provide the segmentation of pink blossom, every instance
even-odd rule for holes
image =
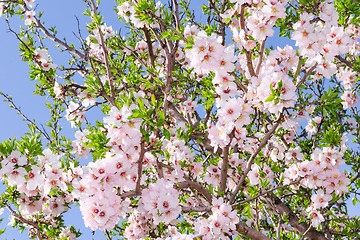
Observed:
[[[26,11],[25,14],[25,25],[29,26],[30,25],[35,21],[35,11],[31,10],[30,11]]]

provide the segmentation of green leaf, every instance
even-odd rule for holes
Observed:
[[[156,101],[155,96],[153,93],[151,96],[151,101],[154,106],[156,106]]]
[[[274,100],[275,98],[274,94],[272,94],[264,101],[266,102],[270,102]]]
[[[167,140],[170,140],[171,135],[169,131],[166,129],[164,129],[163,132],[164,135]]]
[[[137,98],[138,104],[140,108],[143,113],[146,113],[146,111],[143,100],[143,99],[139,97]]]
[[[159,126],[163,125],[163,124],[165,121],[165,116],[163,111],[160,111],[159,117],[157,122],[157,126]]]

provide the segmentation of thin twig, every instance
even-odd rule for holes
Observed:
[[[258,76],[260,71],[263,60],[263,56],[265,48],[265,44],[267,39],[267,35],[264,40],[262,42],[260,50],[259,59],[258,66],[257,64],[256,71],[256,75]]]
[[[138,194],[140,191],[140,186],[142,175],[142,170],[143,162],[145,151],[145,145],[143,141],[141,141],[140,146],[140,153],[138,161],[138,178],[136,184],[136,188],[135,190]]]
[[[41,23],[39,19],[34,16],[34,20],[36,27],[40,29],[43,32],[45,36],[51,40],[64,48],[69,52],[86,61],[87,59],[87,57],[85,55],[74,48],[71,47],[67,44],[59,39],[55,36],[50,33]],[[29,10],[26,4],[22,4],[24,10],[29,11]]]
[[[301,179],[297,180],[285,185],[275,187],[268,190],[262,192],[262,191],[257,195],[251,198],[246,199],[240,202],[233,204],[232,203],[232,207],[238,206],[251,201],[260,197],[276,190],[279,189],[285,188],[291,185],[293,185],[299,183]]]
[[[245,170],[230,198],[229,201],[230,204],[234,201],[236,196],[243,184],[247,175],[251,169],[251,167],[256,157],[261,150],[267,143],[269,139],[270,139],[272,135],[276,130],[282,120],[283,116],[283,113],[280,114],[280,115],[273,126],[272,129],[267,132],[264,138],[256,150],[251,156],[248,162],[247,161],[247,166]]]
[[[298,83],[297,82],[296,89],[297,89],[305,82],[307,77],[308,77],[308,75],[314,71],[317,66],[317,62],[316,64],[313,65],[315,66],[313,66],[306,72]]]
[[[39,128],[36,123],[29,119],[15,104],[11,98],[7,95],[1,92],[0,91],[0,95],[2,95],[6,100],[6,101],[10,103],[12,108],[16,110],[18,113],[20,115],[28,122],[36,128],[49,142],[53,142],[52,141],[50,137],[46,131]]]
[[[26,219],[13,210],[10,206],[11,205],[5,204],[6,207],[14,217],[25,224],[29,225],[35,228],[36,230],[36,235],[39,240],[43,239],[45,239],[41,237],[41,231],[37,223],[34,222]]]

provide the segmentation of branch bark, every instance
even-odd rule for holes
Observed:
[[[241,222],[240,222],[235,226],[237,227],[236,230],[242,235],[249,238],[256,240],[271,240],[270,238],[258,231],[254,229],[249,227],[245,224]]]
[[[36,235],[39,240],[44,239],[46,239],[41,236],[41,231],[37,223],[34,222],[26,219],[13,210],[8,204],[5,204],[6,208],[9,210],[12,215],[20,221],[35,228],[36,230]]]
[[[195,190],[201,193],[210,204],[212,203],[212,194],[204,187],[200,184],[189,179],[175,184],[174,188],[179,189],[190,188]]]
[[[328,240],[323,233],[322,233],[318,231],[314,228],[305,223],[306,222],[299,223],[300,220],[296,215],[287,205],[282,202],[280,198],[273,193],[269,193],[267,196],[266,200],[274,209],[275,210],[279,212],[280,216],[286,216],[288,220],[290,225],[302,234],[303,234],[310,239],[317,240]]]

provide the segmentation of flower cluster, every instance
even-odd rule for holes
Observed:
[[[40,215],[43,222],[55,223],[54,217],[58,217],[62,213],[68,210],[67,206],[73,202],[73,199],[71,195],[67,195],[68,186],[73,180],[75,176],[71,173],[77,169],[72,167],[67,170],[60,165],[59,156],[52,154],[50,150],[47,149],[43,151],[43,156],[38,156],[37,164],[29,165],[29,160],[18,151],[12,151],[10,155],[2,160],[1,164],[0,175],[2,180],[6,181],[9,186],[14,186],[20,194],[16,201],[21,214],[28,219],[38,219]]]
[[[188,58],[190,63],[188,66],[190,68],[194,68],[194,71],[199,74],[207,74],[216,69],[216,73],[220,75],[226,75],[228,72],[232,72],[235,68],[233,62],[235,62],[234,51],[234,47],[232,46],[225,47],[225,46],[221,44],[222,38],[215,35],[208,36],[205,31],[199,31],[194,39],[194,44],[191,49],[186,50],[185,53],[186,57]]]
[[[26,12],[25,10],[25,25],[30,26],[34,21],[35,23],[35,11],[31,10],[27,10]],[[35,0],[25,0],[26,5],[31,8],[34,8],[35,2]],[[0,17],[1,15],[2,9],[0,5]],[[2,4],[1,4],[2,6],[4,5]]]
[[[224,202],[222,198],[217,199],[213,199],[212,215],[206,219],[201,219],[195,222],[195,231],[199,233],[203,237],[201,238],[206,240],[215,239],[226,239],[225,233],[229,233],[231,235],[236,234],[236,225],[239,221],[239,217],[237,216],[237,212],[232,210],[232,207]]]
[[[296,52],[292,47],[287,45],[284,49],[278,48],[279,49],[271,51],[264,64],[264,66],[261,70],[258,77],[251,77],[251,84],[249,87],[249,98],[252,99],[253,105],[261,107],[264,111],[266,110],[272,113],[276,113],[281,112],[284,107],[293,107],[296,100],[297,100],[296,91],[295,93],[296,87],[292,80],[288,75],[289,70],[296,67],[299,58],[296,56]]]
[[[76,126],[76,124],[83,123],[85,119],[84,113],[83,109],[81,105],[75,102],[70,102],[70,103],[67,108],[65,118],[69,121],[71,122],[71,126],[72,128]]]
[[[237,143],[241,146],[246,136],[247,131],[243,126],[250,123],[249,114],[253,111],[249,104],[245,102],[242,98],[230,98],[226,100],[220,100],[216,103],[219,109],[217,113],[219,120],[215,126],[209,126],[209,138],[211,141],[211,145],[215,148],[220,147],[224,147],[230,143],[233,145]],[[233,138],[229,137],[234,130]]]
[[[312,223],[316,228],[324,219],[318,210],[318,209],[326,206],[328,202],[332,199],[331,194],[334,193],[338,195],[347,192],[350,181],[345,174],[339,171],[339,165],[346,163],[342,158],[343,152],[338,151],[334,148],[326,147],[322,149],[316,148],[311,156],[312,161],[306,160],[293,164],[284,172],[285,179],[285,183],[289,183],[299,177],[302,177],[300,183],[304,188],[317,189],[316,194],[311,198],[313,203],[308,209],[310,215],[312,219]],[[325,193],[322,189],[326,189]],[[293,158],[294,160],[298,159]]]
[[[181,211],[179,204],[179,192],[173,188],[173,183],[169,181],[163,179],[159,179],[156,183],[151,183],[148,188],[143,190],[141,200],[139,204],[139,209],[146,213],[148,219],[152,219],[153,223],[157,225],[161,222],[168,224],[174,224]]]
[[[104,41],[108,38],[115,36],[116,32],[113,31],[112,26],[107,27],[105,23],[98,29],[93,30],[93,33],[86,38],[86,42],[90,49],[90,55],[94,57],[98,60],[100,61],[104,61],[104,56],[105,58],[104,52],[104,48],[108,48],[107,47]],[[102,34],[102,36],[99,35]]]
[[[57,67],[57,65],[52,63],[52,60],[49,54],[48,55],[48,50],[44,49],[41,49],[39,48],[34,51],[34,58],[35,58],[37,63],[41,66],[44,71],[48,71]]]
[[[107,129],[107,137],[110,139],[109,144],[110,152],[106,153],[105,158],[100,159],[95,162],[90,162],[86,167],[87,173],[83,175],[82,179],[74,184],[76,187],[73,195],[79,198],[82,213],[86,225],[90,227],[94,230],[99,229],[112,229],[118,221],[123,218],[128,211],[130,202],[121,198],[120,194],[126,191],[134,190],[136,185],[137,175],[137,169],[136,164],[139,158],[140,142],[140,133],[138,123],[128,119],[131,114],[130,108],[123,106],[120,110],[114,107],[109,111],[109,116],[104,118],[104,122],[108,124]],[[78,139],[76,143],[74,151],[78,154],[86,154],[90,149],[83,148],[83,143],[89,140],[84,139],[84,133],[78,132]]]
[[[136,4],[138,4],[134,1],[125,1],[125,2],[117,7],[119,16],[123,18],[127,22],[131,22],[134,26],[136,28],[142,28],[147,24],[149,24],[145,21],[141,21],[139,17],[140,13],[136,12]],[[154,14],[159,17],[160,15],[159,8],[163,5],[159,0],[156,4],[155,9],[157,9],[155,13]],[[154,27],[157,24],[151,23],[150,26]]]

